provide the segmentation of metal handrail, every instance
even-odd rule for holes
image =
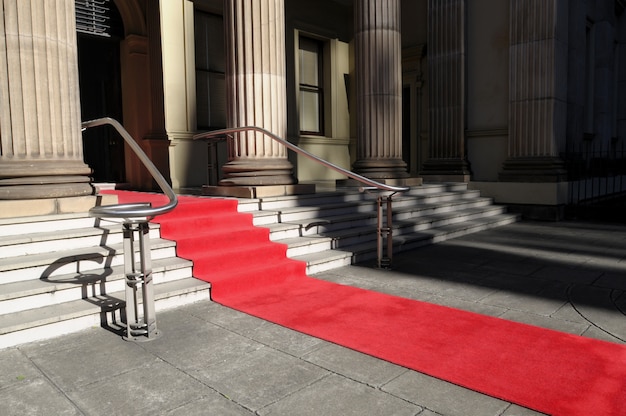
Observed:
[[[178,203],[177,197],[173,190],[163,176],[137,143],[118,121],[109,117],[105,117],[88,121],[82,123],[82,130],[89,128],[108,124],[114,127],[134,152],[150,173],[169,200],[165,205],[153,208],[151,203],[136,203],[99,206],[91,208],[89,212],[91,216],[95,217],[132,218],[153,218],[158,215],[164,214],[174,209]]]
[[[239,127],[223,129],[200,133],[193,136],[193,140],[216,138],[222,136],[227,136],[232,133],[248,131],[256,131],[264,134],[293,151],[317,162],[329,168],[361,183],[366,187],[360,187],[361,191],[376,189],[383,191],[388,191],[394,193],[407,191],[411,188],[404,186],[395,186],[384,184],[345,169],[308,152],[305,150],[285,140],[265,129],[254,126]]]

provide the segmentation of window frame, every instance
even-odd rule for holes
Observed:
[[[296,31],[297,47],[297,81],[298,103],[298,113],[299,131],[301,135],[325,137],[325,132],[325,66],[324,58],[327,46],[327,41],[313,35],[304,32]],[[307,41],[317,45],[317,85],[307,84],[301,82],[302,73],[301,62],[301,42],[303,38]],[[302,92],[317,94],[317,107],[318,131],[308,130],[302,129]]]

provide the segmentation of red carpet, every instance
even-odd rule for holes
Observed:
[[[163,237],[178,241],[179,256],[194,260],[194,276],[212,283],[212,295],[216,302],[319,338],[327,340],[500,399],[552,415],[626,415],[626,346],[568,334],[454,309],[340,285],[306,277],[304,264],[285,258],[286,246],[269,242],[267,229],[253,227],[251,215],[236,213],[236,201],[181,196],[179,206],[173,212],[158,218]],[[157,205],[165,199],[158,195],[117,192],[121,202],[152,201]]]

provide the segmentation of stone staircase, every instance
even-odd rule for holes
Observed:
[[[313,195],[286,196],[240,201],[238,210],[254,214],[254,224],[270,228],[270,240],[288,245],[287,256],[307,262],[307,274],[314,274],[327,270],[377,258],[377,206],[375,194],[362,193],[353,187],[331,192],[319,192]],[[394,252],[399,252],[517,221],[518,215],[506,213],[506,207],[494,205],[490,198],[481,197],[479,191],[468,190],[467,184],[461,183],[426,184],[412,188],[409,192],[393,196],[393,242]]]
[[[122,224],[113,221],[90,218],[85,214],[64,214],[58,215],[5,219],[0,219],[0,348],[60,335],[93,326],[101,326],[121,334],[124,320],[124,277]],[[307,262],[307,272],[311,274],[371,259],[376,260],[376,195],[363,193],[353,188],[306,195],[239,200],[239,211],[252,213],[255,225],[270,228],[270,240],[288,245],[287,256]],[[476,191],[469,191],[466,184],[427,185],[393,197],[394,252],[406,250],[516,221],[518,216],[506,213],[505,207],[494,206],[489,198],[484,198]],[[175,243],[161,238],[158,224],[151,224],[150,240],[157,315],[160,310],[204,299],[210,299],[210,285],[192,277],[192,262],[176,257]]]
[[[60,335],[95,326],[102,326],[121,334],[125,302],[125,285],[122,225],[111,221],[94,219],[83,214],[56,215],[0,220],[0,348]],[[210,285],[192,277],[192,262],[176,257],[175,243],[160,238],[158,225],[151,224],[150,243],[155,293],[155,307],[157,311],[210,297]]]

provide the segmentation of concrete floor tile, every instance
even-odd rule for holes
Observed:
[[[503,290],[490,294],[480,301],[485,304],[524,312],[531,312],[535,314],[546,316],[551,316],[565,304],[567,300],[557,299],[551,299],[540,295],[524,294]]]
[[[198,368],[197,377],[217,391],[244,407],[251,410],[256,411],[280,400],[310,385],[329,374],[328,371],[302,360],[268,348],[264,348],[252,352],[232,362],[226,362],[219,366],[215,366],[208,369]]]
[[[504,416],[542,416],[546,414],[538,412],[537,412],[533,410],[522,407],[516,405],[512,405],[501,415]]]
[[[263,344],[223,328],[214,325],[192,316],[188,316],[186,321],[176,325],[175,323],[167,324],[161,321],[161,327],[164,334],[157,340],[141,344],[142,348],[154,355],[159,357],[186,371],[192,371],[199,368],[204,370],[227,363],[233,363],[255,351],[264,348]]]
[[[508,309],[478,302],[472,302],[454,298],[434,296],[429,302],[440,305],[481,314],[489,316],[498,317],[504,314]]]
[[[379,415],[410,416],[421,414],[422,408],[374,388],[347,379],[336,375],[330,375],[318,381],[307,389],[299,391],[288,397],[259,410],[259,415],[286,416],[296,415],[302,416],[338,415],[345,416],[370,416]]]
[[[330,371],[370,386],[379,387],[400,375],[408,369],[335,344],[329,344],[303,357],[303,359]]]
[[[167,416],[205,416],[209,415],[224,416],[252,416],[254,413],[244,408],[218,393],[209,390],[203,392],[203,397],[184,404],[166,413]]]
[[[524,323],[540,327],[577,335],[580,335],[587,330],[588,326],[584,324],[568,321],[553,318],[528,312],[509,310],[499,317],[501,318],[516,322]]]
[[[73,391],[81,389],[91,384],[108,380],[126,372],[140,368],[145,368],[158,359],[151,355],[146,356],[145,351],[132,342],[123,341],[120,337],[111,334],[106,338],[99,338],[97,342],[81,342],[80,346],[70,343],[71,348],[49,351],[40,347],[36,353],[29,349],[25,352],[36,366],[60,388],[66,391]]]
[[[591,284],[601,277],[602,272],[600,271],[582,268],[550,266],[547,266],[542,268],[533,274],[532,277],[537,278],[563,282],[573,284]]]
[[[451,416],[499,416],[510,405],[508,403],[447,382],[416,372],[406,372],[383,387],[381,390],[442,415]]]
[[[62,392],[57,389],[43,377],[38,377],[27,381],[17,386],[0,390],[0,410],[3,416],[23,416],[27,415],[38,416],[46,416],[50,415],[61,416],[71,416],[84,414],[69,400],[65,396]]]
[[[14,388],[22,384],[26,384],[30,381],[42,376],[41,372],[36,367],[29,359],[16,348],[12,348],[8,349],[0,350],[0,370],[0,391],[7,388]]]
[[[122,415],[145,416],[165,413],[170,410],[176,409],[200,397],[204,397],[207,387],[166,362],[156,359],[147,366],[133,369],[116,376],[114,380],[102,380],[81,389],[67,392],[68,397],[86,414],[93,415]]]

